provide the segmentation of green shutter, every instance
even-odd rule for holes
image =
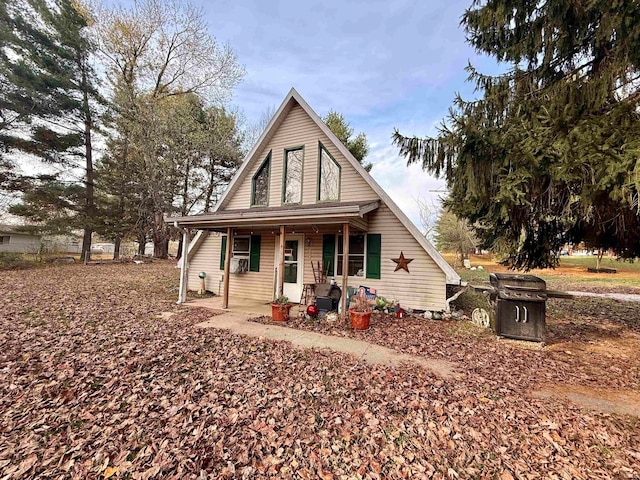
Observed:
[[[377,279],[381,278],[381,234],[367,234],[367,247],[366,270],[366,278]]]
[[[227,241],[227,237],[223,235],[222,240],[221,248],[220,261],[220,270],[224,270],[225,266],[226,249]]]
[[[323,260],[323,268],[326,269],[326,276],[334,276],[335,246],[335,235],[329,234],[324,234],[323,237],[323,252],[322,256]]]
[[[250,256],[249,263],[250,265],[249,270],[252,272],[259,272],[260,263],[261,235],[251,235],[250,242]]]

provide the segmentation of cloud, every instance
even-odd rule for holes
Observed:
[[[403,158],[399,157],[397,148],[391,145],[377,148],[370,153],[368,160],[373,162],[374,166],[371,173],[375,180],[380,184],[393,200],[421,231],[420,214],[417,199],[422,199],[428,202],[437,202],[438,198],[444,195],[445,184],[444,180],[438,179],[423,171],[420,166],[415,164],[408,166]]]

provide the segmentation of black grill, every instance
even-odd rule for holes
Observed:
[[[509,338],[542,342],[544,338],[546,303],[547,296],[546,289],[546,282],[540,278],[532,275],[507,274],[491,273],[490,282],[493,287],[492,297],[495,302],[495,326],[497,335]]]

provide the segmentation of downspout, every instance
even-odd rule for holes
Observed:
[[[180,277],[179,294],[178,301],[175,303],[180,304],[185,303],[187,298],[188,280],[188,268],[189,258],[188,260],[189,228],[183,228],[183,237],[181,259],[181,268]],[[178,223],[174,221],[174,226],[178,229]]]

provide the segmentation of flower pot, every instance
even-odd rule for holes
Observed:
[[[281,304],[271,303],[272,311],[272,317],[274,321],[287,321],[289,318],[289,312],[293,304]]]
[[[361,312],[353,310],[349,310],[349,315],[352,328],[356,330],[365,330],[369,329],[370,325],[370,318],[372,312]]]

